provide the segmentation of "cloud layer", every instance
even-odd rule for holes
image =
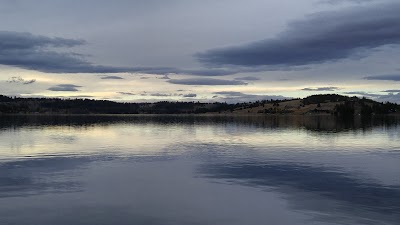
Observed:
[[[49,88],[48,90],[53,91],[57,91],[72,92],[76,92],[80,90],[76,89],[83,86],[81,86],[70,84],[60,84]]]
[[[396,81],[400,81],[400,74],[393,74],[389,75],[383,75],[369,76],[364,78],[364,79],[369,80],[379,80]]]
[[[379,102],[389,102],[400,103],[400,90],[388,90],[384,91],[381,91],[389,94],[379,94],[362,91],[359,91],[345,92],[342,94],[345,94],[353,96],[362,96],[364,97],[373,99]]]
[[[14,76],[15,77],[8,78],[10,79],[6,82],[11,83],[17,83],[26,85],[35,83],[36,81],[36,79],[25,80],[25,79],[19,76],[18,77]]]
[[[231,91],[223,91],[219,92],[214,92],[214,100],[227,102],[230,103],[244,102],[257,101],[265,100],[270,99],[279,100],[286,99],[290,99],[290,98],[279,95],[262,95],[246,94],[241,92]]]
[[[360,4],[363,3],[367,3],[375,1],[376,0],[321,0],[318,2],[328,4],[335,4],[346,3],[348,2]]]
[[[340,89],[341,88],[335,87],[320,87],[316,88],[306,88],[300,89],[303,91],[336,91]]]
[[[110,80],[118,80],[125,79],[119,76],[104,76],[102,77],[101,78],[101,79]]]
[[[381,92],[395,93],[400,93],[400,89],[392,90],[394,89],[390,90],[386,90]]]
[[[248,81],[253,81],[262,80],[260,78],[251,76],[245,76],[247,77],[243,77],[235,78],[235,80]]]
[[[86,60],[84,55],[71,52],[63,52],[62,50],[74,47],[85,45],[86,41],[78,39],[70,39],[55,37],[49,37],[23,32],[0,31],[0,64],[3,65],[13,66],[30,70],[34,70],[51,73],[119,73],[124,72],[158,74],[184,74],[200,76],[219,76],[235,74],[235,71],[219,69],[182,69],[171,67],[116,67],[96,65]]]
[[[28,33],[16,32],[0,31],[0,64],[5,65],[14,66],[27,69],[43,71],[44,72],[75,72],[91,70],[98,70],[101,68],[97,68],[83,59],[81,55],[72,53],[62,53],[54,50],[54,48],[69,48],[85,44],[85,41],[81,40],[60,38],[52,38],[43,36],[35,35]]]
[[[197,54],[196,57],[202,62],[207,65],[217,67],[229,65],[240,66],[265,66],[270,67],[279,66],[288,67],[322,63],[344,59],[355,56],[360,57],[362,52],[386,45],[395,44],[400,44],[400,3],[387,3],[389,4],[373,5],[349,9],[340,11],[324,12],[312,15],[302,21],[298,21],[291,24],[286,31],[274,38],[255,42],[244,45],[210,50],[206,52]]]
[[[172,84],[189,85],[212,85],[210,86],[217,85],[247,85],[247,83],[239,80],[226,80],[222,79],[206,78],[189,78],[187,79],[171,79],[166,82],[168,82]]]

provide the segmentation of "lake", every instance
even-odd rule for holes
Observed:
[[[81,224],[186,224],[248,225],[345,224],[400,224],[400,118],[394,117],[363,119],[357,118],[350,121],[343,121],[330,116],[105,116],[0,116],[0,224],[56,224],[60,225]]]

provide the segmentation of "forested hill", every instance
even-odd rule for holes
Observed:
[[[233,111],[236,106],[224,103],[211,103],[189,102],[169,102],[145,103],[122,103],[105,100],[79,99],[42,98],[27,98],[9,97],[0,95],[0,113],[36,113],[43,114],[41,113],[68,114],[174,114],[195,113],[218,112]]]
[[[240,114],[296,114],[300,115],[309,114],[332,114],[340,116],[365,115],[382,114],[391,114],[400,112],[400,106],[394,103],[381,103],[368,99],[331,94],[329,95],[314,95],[301,99],[277,100],[265,100],[261,101],[230,104],[219,102],[212,103],[190,102],[172,102],[142,103],[122,103],[104,100],[78,99],[42,98],[28,98],[8,97],[0,94],[0,113],[7,114],[25,113],[28,114],[184,114],[217,113]]]

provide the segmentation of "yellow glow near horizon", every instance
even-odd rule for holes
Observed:
[[[340,93],[362,91],[377,94],[384,94],[380,91],[390,89],[399,89],[395,83],[381,81],[380,86],[367,80],[353,80],[333,82],[326,82],[320,81],[311,83],[300,80],[285,81],[279,80],[270,81],[266,80],[248,81],[248,85],[222,86],[206,85],[208,86],[196,85],[180,85],[168,83],[165,79],[160,79],[162,75],[138,73],[92,74],[86,74],[78,73],[70,74],[62,73],[58,74],[33,71],[6,66],[0,66],[0,85],[2,88],[2,94],[14,96],[16,95],[27,97],[33,96],[50,97],[59,97],[72,98],[85,96],[89,98],[100,99],[106,99],[120,101],[161,101],[165,100],[180,101],[194,100],[207,101],[217,101],[225,96],[219,95],[220,99],[212,99],[216,92],[240,92],[244,94],[252,95],[269,96],[273,95],[299,98],[315,94],[326,93]],[[73,84],[81,87],[76,88],[80,91],[72,92],[67,92],[63,91],[55,92],[47,89],[60,84]],[[20,77],[26,80],[36,79],[35,83],[28,85],[6,83],[12,77]],[[338,91],[330,92],[324,92],[302,91],[303,88],[317,88],[319,87],[339,87]],[[194,76],[173,74],[168,76],[173,79],[199,78]],[[240,75],[233,76],[213,77],[216,79],[225,79],[229,80],[242,76]],[[119,76],[124,79],[101,79],[101,77],[106,75],[111,76]],[[183,94],[197,94],[196,98],[184,98]],[[158,94],[163,94],[166,96],[155,96]],[[127,95],[120,94],[123,92],[128,93]],[[140,79],[144,77],[148,79]],[[184,90],[179,92],[176,90]]]

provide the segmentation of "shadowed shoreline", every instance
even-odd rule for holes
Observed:
[[[14,115],[0,115],[0,129],[12,127],[17,128],[27,126],[83,126],[102,125],[106,126],[118,123],[135,124],[152,124],[168,126],[169,125],[180,124],[201,126],[202,125],[227,124],[234,124],[251,127],[268,129],[279,128],[292,128],[304,129],[316,132],[340,132],[354,130],[368,130],[374,127],[383,126],[388,128],[400,126],[400,116],[376,116],[368,118],[356,117],[348,120],[329,115],[257,115],[244,115],[240,114],[232,115],[217,114],[175,115],[121,115],[123,114],[113,115],[96,114],[88,115],[25,115],[18,114]]]

